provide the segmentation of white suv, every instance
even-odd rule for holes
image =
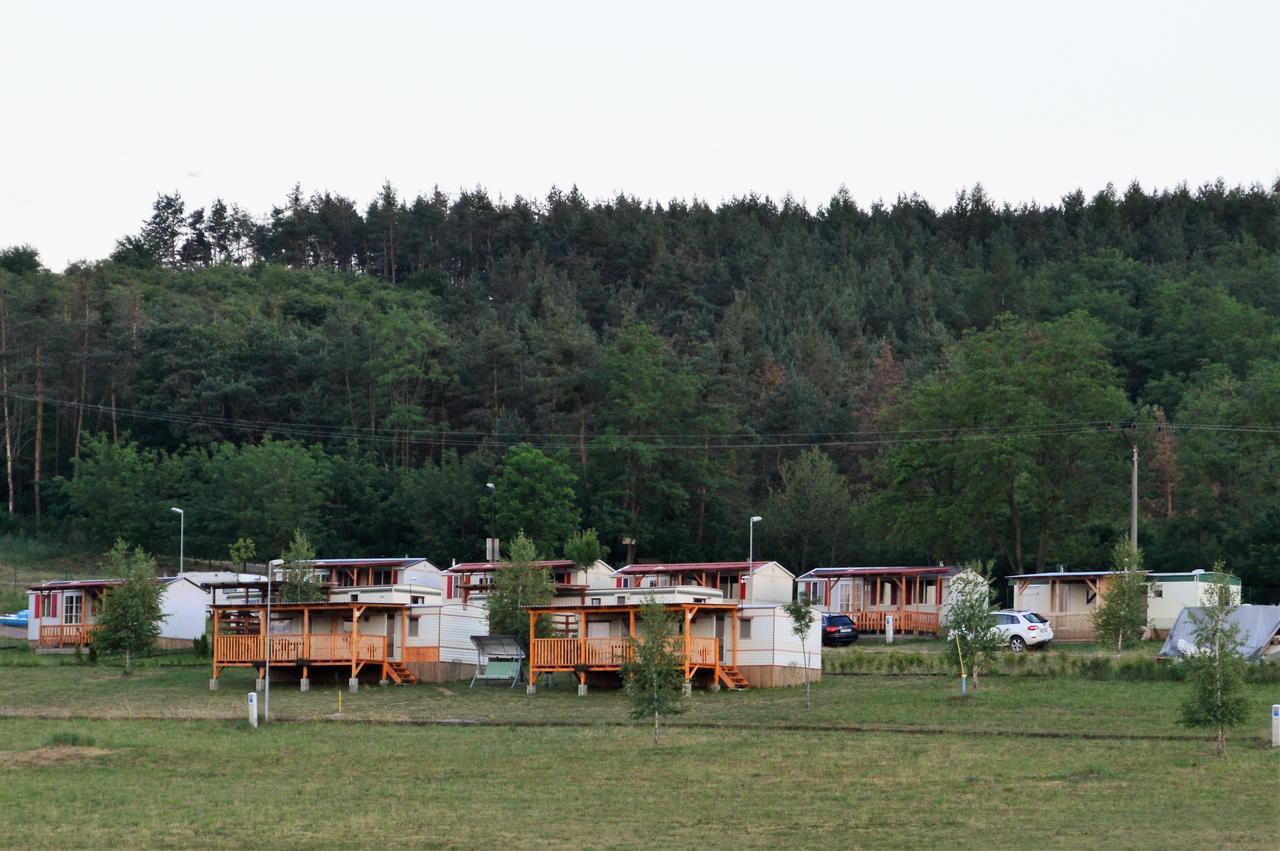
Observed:
[[[1053,640],[1053,630],[1046,618],[1032,611],[1009,610],[1000,610],[995,613],[996,629],[1006,640],[1010,649],[1015,652],[1021,652],[1029,647],[1044,646]]]

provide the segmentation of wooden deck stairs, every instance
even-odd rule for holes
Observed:
[[[417,682],[417,678],[407,667],[402,661],[390,661],[388,664],[388,672],[395,683],[400,684],[412,684]]]
[[[733,666],[721,666],[719,670],[720,676],[720,680],[729,690],[745,690],[750,688],[749,681]]]

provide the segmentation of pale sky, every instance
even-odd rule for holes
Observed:
[[[1077,186],[1092,194],[1108,182],[1160,187],[1222,179],[1230,183],[1274,182],[1280,174],[1280,3],[926,3],[577,3],[135,2],[0,2],[0,246],[30,242],[56,271],[73,259],[105,257],[119,236],[136,231],[158,192],[181,191],[190,209],[222,196],[261,216],[298,181],[307,192],[327,189],[352,197],[362,209],[388,178],[404,196],[483,185],[494,196],[544,197],[550,187],[576,185],[592,200],[623,192],[645,199],[700,198],[713,203],[752,191],[822,205],[843,183],[862,205],[913,191],[944,207],[960,189],[980,181],[996,200],[1053,202]]]

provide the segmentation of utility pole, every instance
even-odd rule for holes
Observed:
[[[1132,447],[1131,494],[1130,543],[1136,553],[1138,548],[1138,448],[1135,443]]]

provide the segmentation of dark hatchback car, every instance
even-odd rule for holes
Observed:
[[[846,645],[856,642],[859,637],[859,632],[849,616],[837,614],[822,614],[821,639],[823,646],[837,646]]]

